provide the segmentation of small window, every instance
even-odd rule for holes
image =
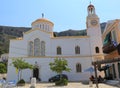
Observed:
[[[47,23],[45,26],[45,30],[47,30]]]
[[[80,54],[80,48],[81,47],[77,46],[75,48],[75,54]]]
[[[41,28],[41,23],[40,25],[40,30]]]
[[[45,42],[43,41],[41,41],[41,56],[45,56]]]
[[[61,47],[57,47],[57,55],[61,55]]]
[[[81,69],[81,65],[82,64],[78,63],[76,65],[76,72],[81,72],[82,68]]]
[[[43,31],[44,29],[44,23],[43,25]]]
[[[96,47],[95,49],[96,53],[99,53],[99,47]]]
[[[28,56],[33,56],[33,42],[31,40],[28,44]]]
[[[40,39],[38,38],[37,37],[34,41],[34,56],[40,56],[40,47],[41,43],[40,45]]]

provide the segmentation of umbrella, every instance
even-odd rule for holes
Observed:
[[[90,67],[86,69],[85,68],[84,72],[90,72],[91,74],[95,71],[93,67]]]

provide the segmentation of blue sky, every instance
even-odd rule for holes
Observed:
[[[35,20],[39,18],[41,18],[41,14],[44,13],[44,17],[48,19],[54,23],[54,31],[63,31],[69,29],[79,30],[84,29],[86,28],[86,24],[87,8],[90,2],[90,0],[0,0],[0,25],[10,26],[21,27],[31,27],[31,23]],[[109,20],[118,19],[120,19],[120,0],[91,0],[92,4],[95,6],[96,12],[100,19],[100,23],[105,22]]]

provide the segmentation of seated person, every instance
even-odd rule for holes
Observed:
[[[95,79],[93,75],[91,75],[90,79],[89,77],[90,81],[92,81],[94,84]]]
[[[100,83],[104,81],[104,80],[99,74],[98,81]]]

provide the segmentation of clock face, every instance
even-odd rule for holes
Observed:
[[[97,20],[91,20],[91,24],[94,26],[97,25]]]

